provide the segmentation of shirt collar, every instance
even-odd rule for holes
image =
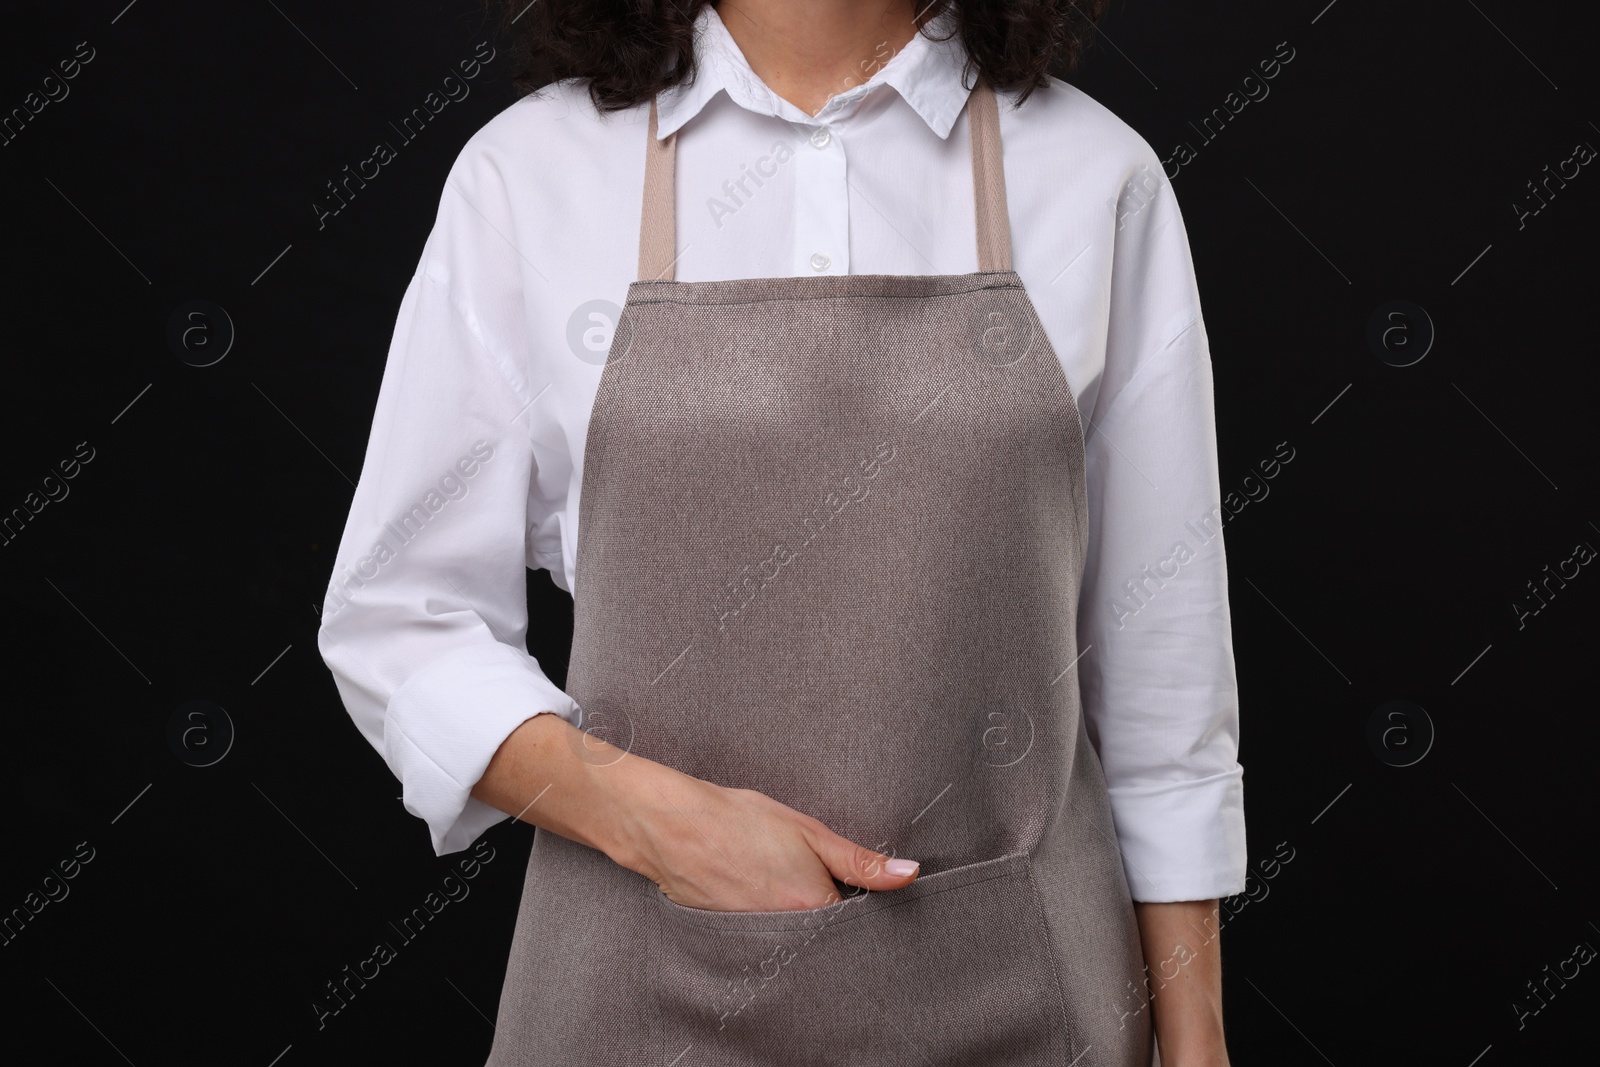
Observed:
[[[685,125],[721,90],[747,110],[810,124],[826,123],[853,112],[864,97],[886,85],[892,86],[941,139],[947,137],[970,92],[961,82],[967,55],[958,35],[944,41],[932,41],[919,32],[868,80],[834,96],[818,115],[811,116],[770,90],[751,68],[712,4],[702,6],[694,25],[697,74],[692,84],[680,82],[657,95],[658,138],[665,138]],[[948,8],[932,21],[929,27],[942,37],[950,31]]]

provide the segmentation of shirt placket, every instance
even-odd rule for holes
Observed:
[[[795,275],[850,274],[847,166],[845,143],[838,126],[829,121],[839,115],[837,99],[821,112],[799,143],[796,164],[795,241],[792,252],[791,273]]]

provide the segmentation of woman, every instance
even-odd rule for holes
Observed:
[[[1098,3],[740,0],[662,5],[547,1],[506,14],[558,80],[501,112],[462,149],[399,316],[363,469],[326,602],[319,644],[353,719],[393,769],[440,855],[463,849],[507,814],[537,826],[489,1064],[1149,1064],[1224,1065],[1216,904],[1244,887],[1245,851],[1236,701],[1219,514],[1209,354],[1182,218],[1155,154],[1141,137],[1082,92],[1042,73],[1052,58],[1075,59]],[[573,651],[564,691],[527,655],[524,567],[544,568],[575,597]]]

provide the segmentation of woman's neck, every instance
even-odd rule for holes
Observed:
[[[833,96],[869,79],[918,32],[917,14],[926,8],[926,0],[715,0],[715,9],[756,75],[779,96],[812,116],[819,112]]]

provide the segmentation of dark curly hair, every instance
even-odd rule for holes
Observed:
[[[499,0],[484,0],[487,10],[499,9],[501,28],[509,43],[513,86],[524,95],[560,79],[576,78],[585,81],[597,111],[627,109],[694,75],[693,25],[702,7],[717,0]],[[969,55],[964,81],[978,71],[998,90],[1019,90],[1019,105],[1053,73],[1064,77],[1073,73],[1104,9],[1106,0],[928,0],[918,13],[920,32],[934,40],[925,23],[948,9],[954,8],[953,24]]]

